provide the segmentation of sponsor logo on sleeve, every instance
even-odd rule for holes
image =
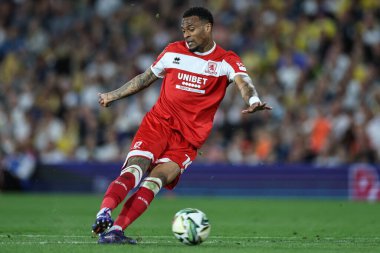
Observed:
[[[239,70],[243,71],[247,71],[246,68],[243,63],[239,62],[236,63],[239,69]]]

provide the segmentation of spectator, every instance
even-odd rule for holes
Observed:
[[[262,98],[274,107],[270,115],[263,114],[253,119],[242,118],[239,111],[242,106],[236,90],[231,86],[216,116],[213,137],[206,143],[197,161],[204,162],[254,163],[259,162],[309,162],[332,164],[365,161],[380,162],[379,118],[380,112],[379,88],[380,84],[380,1],[340,1],[336,0],[308,1],[258,1],[204,1],[204,5],[213,11],[218,24],[215,28],[217,39],[224,47],[233,49],[239,54],[259,86]],[[190,0],[144,1],[129,3],[120,0],[104,1],[34,1],[0,1],[0,148],[7,157],[18,157],[16,147],[25,142],[33,143],[31,148],[36,157],[51,162],[74,159],[108,161],[118,159],[113,149],[122,150],[130,140],[146,111],[154,104],[159,92],[159,86],[148,90],[121,104],[107,116],[98,107],[96,93],[110,90],[144,70],[167,42],[179,39],[177,29],[180,21],[173,18],[172,11],[180,12],[199,1]],[[314,112],[326,107],[322,121]],[[107,155],[98,157],[97,150],[108,150]],[[259,128],[266,128],[262,137]],[[112,130],[103,126],[112,124]],[[312,122],[319,122],[314,128]]]

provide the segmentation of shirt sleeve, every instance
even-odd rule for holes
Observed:
[[[226,71],[228,79],[230,82],[234,81],[235,76],[239,74],[243,75],[248,76],[248,74],[245,66],[242,62],[239,56],[234,53],[230,52],[232,53],[227,57],[224,59],[226,66]]]
[[[150,67],[153,73],[159,78],[163,78],[165,75],[165,68],[166,68],[165,64],[164,57],[167,52],[168,47],[166,47],[159,55],[154,63]]]

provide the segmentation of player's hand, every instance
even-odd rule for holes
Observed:
[[[258,103],[253,103],[251,106],[241,112],[244,114],[251,113],[257,112],[255,111],[272,110],[272,107],[268,106],[266,103],[256,102]]]
[[[107,94],[108,93],[98,93],[98,101],[100,105],[104,107],[108,107],[111,103],[112,101]]]

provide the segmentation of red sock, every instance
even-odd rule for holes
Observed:
[[[126,172],[120,176],[110,184],[103,198],[103,199],[100,210],[101,209],[105,207],[109,208],[113,210],[114,209],[123,201],[131,189],[134,187],[135,183],[135,177],[132,173]]]
[[[138,191],[130,198],[128,200],[124,205],[119,215],[114,224],[115,225],[121,226],[123,230],[139,217],[139,216],[145,212],[149,205],[152,201],[154,199],[155,195],[153,191],[149,189],[144,187],[140,187]]]

